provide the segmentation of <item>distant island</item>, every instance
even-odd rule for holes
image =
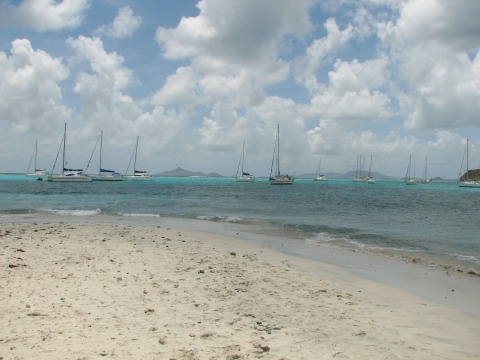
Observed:
[[[210,173],[206,174],[202,172],[194,172],[182,169],[183,168],[177,167],[176,169],[160,173],[153,174],[154,176],[167,177],[223,177],[223,176],[217,173]]]
[[[234,177],[234,175],[229,176],[225,176],[218,173],[217,172],[205,173],[197,171],[192,171],[186,170],[180,167],[178,167],[175,169],[159,173],[152,174],[155,176],[162,177],[202,177],[217,178]],[[354,173],[355,172],[351,171],[343,174],[330,172],[322,173],[329,179],[351,179],[354,177]],[[372,175],[373,178],[379,180],[398,180],[399,178],[394,177],[382,174],[378,172],[373,172]],[[469,179],[480,179],[480,169],[476,169],[474,170],[469,170]],[[299,174],[295,175],[296,178],[303,179],[312,179],[317,175],[314,173],[307,173],[303,174]],[[431,180],[437,181],[444,181],[443,177],[436,177]],[[466,177],[466,172],[459,180],[463,182]],[[268,177],[267,175],[262,177]]]
[[[328,179],[351,179],[355,177],[355,175],[353,171],[351,171],[344,174],[327,172],[321,174],[325,175]],[[393,177],[376,172],[372,172],[372,177],[376,179],[389,180],[398,179]],[[314,173],[308,173],[306,174],[301,174],[294,176],[297,178],[313,179],[317,175]]]
[[[468,170],[468,177],[466,172],[460,177],[459,181],[467,181],[467,179],[469,180],[478,181],[480,178],[480,169],[471,169],[473,170]]]

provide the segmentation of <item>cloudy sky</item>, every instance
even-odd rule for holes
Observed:
[[[280,124],[282,171],[298,174],[314,173],[321,158],[323,171],[344,173],[353,170],[358,155],[373,156],[373,170],[393,176],[404,177],[410,153],[419,175],[428,157],[429,176],[458,177],[467,136],[470,144],[470,168],[479,167],[480,156],[480,0],[193,0],[171,1],[97,0],[0,0],[0,172],[26,172],[37,140],[39,167],[52,169],[67,122],[67,159],[72,167],[86,167],[99,135],[103,129],[103,166],[125,173],[134,149],[136,138],[140,136],[139,167],[151,173],[163,172],[179,167],[192,171],[215,172],[228,176],[235,174],[242,145],[246,141],[246,161],[248,170],[258,176],[269,175],[277,124]],[[95,172],[99,164],[95,154],[89,172]]]

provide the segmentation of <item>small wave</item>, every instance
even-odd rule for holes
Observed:
[[[61,210],[45,209],[41,209],[41,211],[49,213],[52,213],[60,215],[71,216],[86,216],[97,215],[101,213],[101,209],[91,210]]]
[[[200,220],[205,220],[215,222],[224,222],[238,224],[247,225],[251,225],[256,224],[259,222],[258,221],[241,217],[229,216],[220,216],[210,215],[212,216],[204,215],[200,215],[195,217]]]
[[[0,214],[5,215],[18,215],[27,214],[31,214],[36,212],[36,210],[30,209],[9,209],[5,210],[0,210]]]
[[[159,214],[150,214],[132,213],[120,213],[121,216],[130,217],[161,217],[161,215]]]
[[[452,256],[458,259],[458,260],[471,262],[473,263],[480,264],[480,259],[477,257],[469,255],[463,255],[457,254],[447,253],[448,256]]]
[[[325,232],[321,232],[316,234],[315,238],[309,238],[304,241],[308,245],[318,245],[331,242],[342,241],[347,241],[347,238],[330,233]]]

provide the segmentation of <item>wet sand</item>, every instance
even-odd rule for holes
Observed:
[[[476,359],[480,351],[480,314],[478,278],[443,272],[361,254],[337,251],[322,252],[323,260],[311,254],[294,254],[288,243],[283,244],[283,252],[231,236],[220,235],[181,226],[181,221],[161,220],[157,226],[146,226],[137,221],[129,223],[40,222],[0,223],[0,315],[2,322],[0,333],[0,359],[90,359],[103,358],[130,359],[399,359]]]

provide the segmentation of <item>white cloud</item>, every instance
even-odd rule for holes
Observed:
[[[402,4],[400,16],[395,24],[391,23],[382,29],[382,39],[388,43],[392,71],[396,72],[395,76],[398,86],[397,96],[405,121],[404,125],[408,129],[449,129],[473,126],[478,126],[478,115],[480,108],[480,38],[476,35],[480,33],[480,25],[477,18],[480,11],[480,2],[474,1],[455,2],[449,1],[428,0],[424,1],[410,0]]]
[[[116,38],[121,39],[126,38],[132,36],[135,31],[139,28],[142,22],[142,18],[139,16],[135,16],[132,9],[127,6],[120,9],[119,10],[116,17],[112,23],[101,27],[94,32],[96,34],[102,34]]]
[[[218,59],[230,63],[250,64],[275,59],[277,51],[277,42],[289,33],[301,37],[311,29],[308,13],[309,7],[314,3],[310,0],[299,0],[294,2],[283,0],[267,0],[260,2],[253,0],[240,1],[230,0],[213,0],[211,1],[200,1],[197,5],[201,13],[196,17],[184,17],[176,28],[172,29],[158,28],[156,38],[163,50],[163,55],[169,59],[202,56]]]
[[[73,90],[80,95],[79,115],[84,123],[89,123],[95,128],[91,131],[99,132],[101,126],[115,128],[119,126],[126,128],[134,128],[136,119],[141,113],[139,106],[125,91],[133,82],[132,72],[123,66],[124,59],[114,52],[106,52],[100,39],[81,36],[76,39],[68,39],[68,44],[75,50],[76,56],[75,61],[87,61],[93,73],[79,72]]]
[[[54,31],[66,28],[76,28],[82,23],[85,13],[90,6],[91,0],[65,0],[61,1],[49,0],[24,0],[17,7],[9,1],[4,1],[0,2],[0,27],[26,28],[41,32],[48,31]]]
[[[289,71],[289,65],[278,58],[278,49],[285,36],[290,35],[301,37],[311,29],[308,13],[308,9],[312,2],[307,0],[293,2],[281,1],[282,6],[278,6],[278,1],[269,0],[260,2],[251,0],[239,2],[230,0],[226,1],[213,1],[200,1],[198,5],[200,13],[197,17],[183,18],[177,27],[172,29],[158,28],[156,38],[162,49],[162,55],[169,59],[186,59],[191,61],[190,66],[183,66],[177,70],[176,74],[169,76],[166,85],[153,98],[153,103],[185,102],[210,105],[220,101],[229,101],[231,107],[256,105],[264,99],[266,88],[285,80]]]
[[[319,92],[313,96],[311,101],[310,116],[315,115],[319,116],[323,119],[350,120],[358,120],[367,122],[382,119],[387,119],[393,116],[394,112],[391,106],[391,100],[385,88],[388,84],[388,75],[386,69],[388,62],[384,56],[375,60],[367,61],[362,63],[357,60],[350,62],[337,60],[334,66],[334,71],[329,72],[329,82],[324,88],[322,92]]]
[[[10,58],[5,53],[0,52],[0,101],[0,120],[15,122],[15,130],[24,132],[32,128],[37,131],[41,128],[51,126],[52,123],[61,123],[70,117],[71,111],[63,103],[60,82],[68,77],[69,73],[67,69],[62,63],[62,59],[55,58],[41,50],[34,50],[27,39],[16,39],[12,44]]]
[[[304,60],[297,62],[296,67],[296,77],[297,81],[308,89],[312,94],[320,90],[322,86],[318,81],[317,74],[320,68],[323,64],[324,59],[332,56],[353,37],[353,30],[351,25],[347,26],[344,30],[340,30],[334,18],[329,18],[324,25],[327,32],[327,36],[314,40],[312,44],[308,47]]]
[[[426,42],[436,42],[445,46],[449,46],[459,51],[468,51],[473,49],[477,49],[480,44],[480,23],[478,20],[478,14],[480,14],[480,2],[475,0],[471,1],[426,0],[410,0],[404,2],[401,7],[401,12],[397,24],[396,35],[399,39],[410,42],[414,45],[422,44]]]
[[[57,126],[68,119],[72,150],[85,154],[101,129],[121,168],[131,154],[136,137],[140,134],[142,165],[149,171],[166,170],[179,166],[195,170],[234,173],[241,145],[246,140],[251,172],[268,176],[277,122],[280,123],[285,170],[298,173],[314,171],[321,155],[323,170],[344,172],[352,169],[357,155],[373,155],[375,167],[383,172],[403,176],[409,153],[418,158],[432,157],[432,169],[438,164],[458,163],[463,147],[461,134],[472,134],[471,149],[475,149],[475,136],[479,133],[480,91],[480,49],[475,1],[347,0],[329,2],[276,0],[210,0],[197,2],[198,15],[183,18],[170,29],[162,16],[150,16],[146,12],[176,9],[179,20],[185,8],[176,2],[135,3],[135,15],[129,7],[105,16],[114,22],[98,30],[99,9],[113,9],[95,2],[23,1],[14,7],[13,1],[1,2],[2,15],[10,18],[0,22],[4,38],[15,38],[13,19],[23,18],[18,25],[30,40],[14,40],[11,54],[0,52],[0,91],[1,137],[6,146],[11,129],[31,134],[34,126]],[[140,38],[133,42],[103,40],[77,35],[96,33],[120,38],[130,36],[141,22],[145,28],[157,29],[155,37],[159,47],[146,46],[154,39]],[[44,7],[37,11],[45,20],[42,27],[22,9],[33,10],[38,3]],[[63,28],[47,36],[31,32]],[[69,30],[79,25],[84,15],[92,15],[74,31]],[[33,50],[30,42],[42,50]],[[53,10],[44,15],[44,8]],[[60,26],[55,18],[64,20]],[[65,54],[66,60],[55,54]],[[35,100],[22,101],[27,96]]]

